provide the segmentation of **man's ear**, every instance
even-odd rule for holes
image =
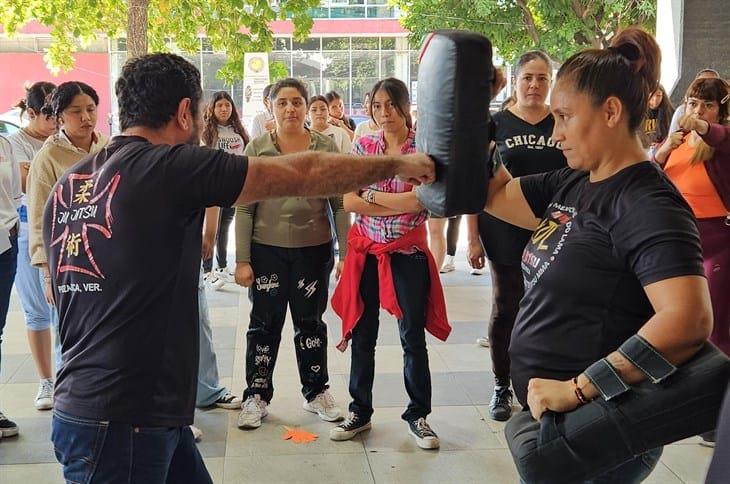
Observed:
[[[621,101],[617,97],[613,96],[609,96],[604,103],[603,107],[604,109],[604,115],[607,125],[611,128],[615,128],[619,124],[621,119],[624,114],[624,107]]]
[[[176,114],[176,122],[180,128],[186,131],[192,129],[194,121],[191,110],[190,111],[191,103],[191,98],[184,98],[179,102]]]

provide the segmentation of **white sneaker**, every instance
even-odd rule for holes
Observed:
[[[447,273],[455,271],[455,269],[454,256],[447,256],[447,258],[440,270],[440,273]]]
[[[471,275],[480,276],[484,274],[484,269],[472,268],[471,267],[470,273]]]
[[[193,425],[190,425],[189,427],[193,435],[195,442],[199,442],[202,438],[203,434],[202,430],[197,427]]]
[[[204,281],[208,287],[215,291],[217,291],[222,288],[225,283],[225,281],[218,278],[215,274],[216,273],[208,272],[204,274]]]
[[[259,395],[252,395],[245,400],[242,406],[242,410],[239,415],[237,425],[239,428],[246,429],[255,429],[260,427],[263,419],[268,415],[267,407],[267,403],[261,399]]]
[[[53,408],[53,403],[54,381],[51,379],[42,379],[39,383],[38,393],[37,394],[34,405],[37,410],[49,410]]]
[[[235,276],[227,270],[227,268],[219,268],[214,270],[214,276],[226,283],[231,283],[235,282]]]
[[[490,341],[488,337],[486,336],[481,336],[476,339],[476,344],[482,347],[486,348],[490,347]]]
[[[320,393],[310,402],[304,401],[303,406],[304,410],[317,414],[323,421],[334,422],[342,420],[344,417],[340,408],[336,406],[336,404],[329,390],[325,390]]]

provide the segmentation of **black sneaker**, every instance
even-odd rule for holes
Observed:
[[[358,413],[351,412],[343,422],[330,430],[330,439],[334,441],[344,441],[349,440],[356,436],[360,432],[371,429],[371,424],[370,420],[365,421]]]
[[[435,432],[430,427],[425,418],[422,417],[408,422],[409,428],[409,434],[413,436],[418,446],[423,449],[438,449],[440,445],[439,439]]]
[[[495,388],[489,407],[490,416],[493,420],[500,421],[507,421],[511,417],[512,409],[512,401],[513,397],[512,393],[508,387],[495,387]]]
[[[227,392],[212,404],[216,407],[226,409],[241,409],[243,401],[242,398],[234,395],[230,392]]]
[[[0,412],[0,437],[10,437],[18,435],[18,426],[13,422],[8,419],[5,415]]]

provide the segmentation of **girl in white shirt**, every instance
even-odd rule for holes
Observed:
[[[329,110],[326,98],[320,95],[310,97],[308,112],[311,123],[311,129],[331,138],[335,143],[341,153],[351,153],[352,145],[350,138],[345,130],[339,127],[333,125],[328,122],[329,114]]]

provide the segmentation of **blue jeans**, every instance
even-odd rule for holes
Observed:
[[[213,345],[208,307],[204,284],[201,270],[198,289],[199,319],[199,359],[198,380],[196,402],[196,407],[206,407],[211,405],[228,392],[227,388],[220,385],[216,356]]]
[[[0,365],[2,360],[2,335],[6,323],[9,306],[10,297],[16,272],[17,262],[17,257],[18,245],[17,236],[10,236],[11,247],[0,255]]]
[[[67,484],[174,484],[212,484],[212,480],[200,455],[189,427],[136,427],[132,425],[105,421],[96,421],[78,417],[54,410],[52,425],[52,440],[56,458],[63,467],[63,473]]]
[[[17,272],[15,283],[25,315],[26,328],[31,331],[42,331],[52,328],[53,338],[53,354],[56,370],[61,368],[61,348],[58,327],[58,312],[46,302],[44,291],[42,274],[39,269],[31,265],[29,252],[28,231],[28,223],[21,221],[19,230],[18,241]]]

